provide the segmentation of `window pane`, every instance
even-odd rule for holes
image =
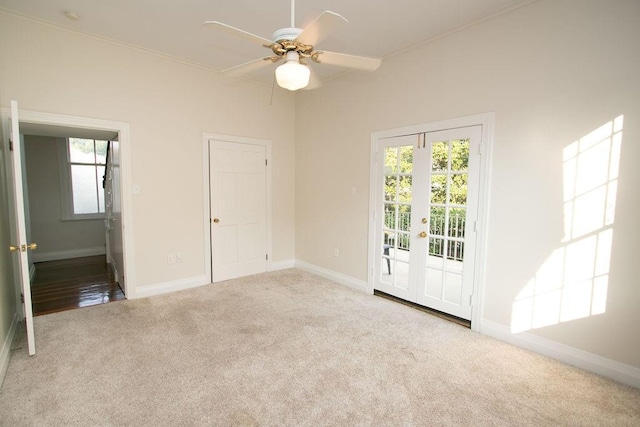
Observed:
[[[97,163],[102,164],[106,164],[107,145],[108,143],[107,141],[97,140],[95,141],[96,157]]]
[[[96,167],[83,165],[71,165],[71,173],[74,214],[98,213],[98,203],[96,179]]]
[[[69,138],[69,149],[70,161],[73,163],[82,163],[95,164],[94,141],[91,139],[87,139]]]
[[[105,174],[106,166],[98,166],[97,169],[98,174],[97,177],[97,186],[99,206],[99,213],[105,213],[105,194],[104,190],[102,186],[103,178]]]

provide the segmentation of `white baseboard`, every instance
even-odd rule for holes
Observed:
[[[329,279],[358,291],[366,293],[370,293],[368,290],[368,286],[367,282],[339,273],[302,261],[296,260],[295,263],[295,267],[326,278]]]
[[[271,262],[269,266],[268,271],[276,271],[288,269],[296,267],[295,266],[295,260],[284,260],[286,261]]]
[[[120,283],[120,279],[118,269],[117,271],[117,267],[113,259],[111,259],[108,263],[114,275],[115,282],[116,282]]]
[[[595,373],[640,389],[640,368],[628,365],[572,347],[526,332],[514,334],[509,327],[484,319],[481,322],[481,333],[525,349],[533,351],[563,362]]]
[[[8,368],[10,357],[10,351],[17,327],[18,323],[18,314],[19,313],[15,312],[7,335],[5,338],[1,348],[0,349],[0,387],[1,387],[6,373]]]
[[[211,282],[208,276],[199,276],[197,277],[189,278],[173,281],[141,286],[137,286],[135,294],[135,298],[141,298],[164,294],[198,287],[210,284]]]
[[[93,248],[88,248],[68,250],[58,251],[42,252],[37,250],[33,252],[33,262],[39,262],[52,261],[66,259],[100,255],[105,255],[106,251],[105,247],[95,247]]]

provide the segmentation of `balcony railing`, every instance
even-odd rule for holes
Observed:
[[[464,256],[464,240],[466,223],[466,219],[464,215],[455,213],[449,216],[448,229],[445,230],[445,215],[432,215],[430,219],[429,230],[429,256],[443,257],[445,252],[448,259],[462,261]],[[396,212],[392,211],[385,211],[385,243],[394,247],[400,250],[410,250],[411,230],[411,212],[398,212],[396,221]],[[448,248],[445,248],[445,232],[447,232],[448,240]],[[397,247],[395,244],[397,239]]]

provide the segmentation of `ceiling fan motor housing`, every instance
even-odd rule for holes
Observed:
[[[274,43],[278,43],[282,41],[293,41],[302,33],[302,29],[290,27],[291,28],[283,28],[278,30],[274,32],[272,38]]]

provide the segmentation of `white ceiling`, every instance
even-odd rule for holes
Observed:
[[[170,55],[191,62],[222,70],[267,55],[271,52],[258,45],[220,33],[201,24],[206,20],[217,20],[269,39],[274,31],[290,25],[291,0],[4,0],[0,0],[0,8],[16,13],[33,17],[71,29],[93,34]],[[296,0],[296,27],[303,28],[323,10],[330,10],[344,16],[350,22],[337,29],[334,36],[326,39],[317,47],[323,50],[366,56],[385,57],[409,47],[511,8],[527,3],[532,0]],[[320,78],[327,78],[343,70],[326,65],[315,65],[315,71]],[[81,18],[74,22],[64,15],[67,11],[75,13]],[[271,71],[267,75],[253,76],[259,80],[270,79]]]

